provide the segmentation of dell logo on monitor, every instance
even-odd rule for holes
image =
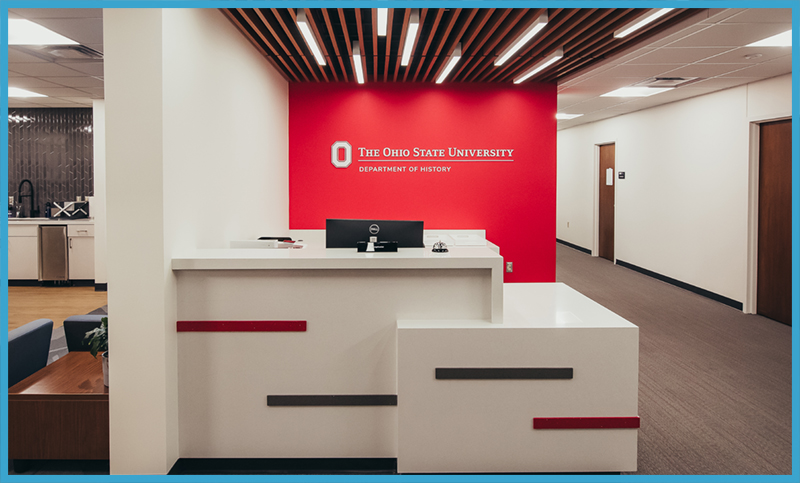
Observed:
[[[369,230],[370,234],[375,235],[377,235],[380,230],[380,228],[377,224],[373,224],[369,226]]]
[[[331,163],[337,168],[346,168],[352,163],[352,146],[346,141],[337,141],[331,145]],[[343,158],[339,157],[343,154]]]

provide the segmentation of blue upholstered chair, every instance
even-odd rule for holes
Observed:
[[[49,319],[38,319],[13,330],[8,333],[8,357],[9,363],[8,374],[10,387],[21,381],[46,366],[50,347],[53,327],[53,321]]]
[[[67,347],[69,352],[82,351],[89,351],[90,348],[85,337],[86,332],[90,331],[96,328],[100,327],[102,318],[107,315],[76,315],[71,316],[64,320],[63,325]]]

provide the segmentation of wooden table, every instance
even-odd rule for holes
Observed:
[[[108,387],[103,385],[102,362],[99,356],[95,359],[89,352],[71,352],[10,388],[8,414],[9,460],[50,459],[109,460],[109,426]]]

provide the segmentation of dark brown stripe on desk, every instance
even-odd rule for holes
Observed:
[[[284,321],[271,320],[267,321],[177,321],[177,332],[305,332],[306,328],[307,322],[298,320],[294,321]]]
[[[516,379],[573,379],[573,368],[435,368],[435,375],[436,379]]]
[[[635,429],[640,427],[640,419],[637,415],[636,417],[574,417],[552,418],[533,418],[533,429]]]
[[[267,406],[397,406],[397,395],[267,395]]]

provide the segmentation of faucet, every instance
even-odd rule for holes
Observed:
[[[23,198],[30,198],[30,209],[28,213],[28,217],[34,217],[34,216],[38,210],[34,211],[34,203],[35,199],[34,194],[34,188],[32,182],[28,179],[23,179],[18,188],[18,199],[21,206],[23,203]],[[30,191],[28,194],[22,195],[22,188],[25,183],[29,184]]]

